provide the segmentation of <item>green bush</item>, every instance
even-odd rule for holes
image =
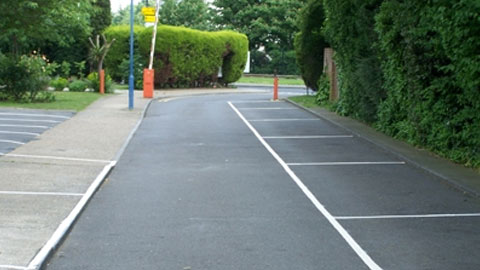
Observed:
[[[246,36],[232,31],[206,32],[180,27],[166,26],[158,26],[154,65],[155,73],[155,84],[159,87],[198,87],[210,85],[218,81],[218,72],[221,67],[223,76],[219,81],[226,84],[236,81],[242,76],[246,62],[248,46],[248,40]],[[117,26],[108,28],[105,32],[107,37],[117,39],[105,60],[106,67],[110,70],[120,67],[122,62],[127,58],[129,45],[128,40],[129,27]],[[140,28],[136,28],[136,43],[138,47],[136,51],[144,62],[145,67],[149,58],[152,34],[152,28]],[[118,68],[114,78],[122,78],[125,72]]]
[[[100,81],[97,72],[93,72],[89,74],[86,79],[87,79],[88,86],[94,90],[95,92],[99,92],[100,88]],[[113,93],[112,81],[111,77],[107,74],[105,77],[105,93]]]
[[[41,57],[37,55],[23,55],[19,58],[12,56],[6,56],[2,55],[0,61],[0,77],[4,86],[1,90],[3,98],[12,99],[15,101],[32,102],[37,101],[37,96],[41,91],[46,90],[50,80],[49,76],[52,71],[47,62]]]
[[[298,25],[300,32],[296,34],[294,42],[295,46],[297,64],[306,86],[316,91],[318,90],[317,83],[323,71],[324,52],[324,48],[328,46],[324,38],[322,31],[323,24],[319,23],[324,21],[325,16],[324,14],[322,1],[314,0],[310,0],[307,4],[301,11],[298,18]]]
[[[329,0],[324,2],[326,18],[325,23],[325,37],[335,51],[335,59],[337,66],[339,81],[339,87],[341,92],[338,110],[343,114],[349,115],[364,121],[371,123],[376,121],[378,106],[385,96],[382,86],[383,82],[382,72],[377,50],[373,45],[378,39],[377,34],[374,30],[375,16],[383,0],[367,0],[363,1],[343,0]]]
[[[69,85],[69,87],[70,91],[75,92],[84,92],[88,87],[88,83],[86,81],[82,80],[73,80]]]
[[[406,1],[385,0],[377,17],[376,29],[379,35],[379,47],[382,53],[382,64],[386,79],[387,99],[380,105],[378,128],[391,135],[428,148],[442,155],[474,167],[480,167],[480,57],[478,53],[480,49],[480,6],[478,1],[470,0],[448,1],[449,0],[426,1],[404,0]]]
[[[58,77],[50,82],[50,87],[51,85],[54,89],[55,87],[55,91],[61,91],[66,87],[67,87],[69,83],[67,79],[60,77]]]

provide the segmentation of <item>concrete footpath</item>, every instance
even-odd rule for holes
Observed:
[[[47,131],[34,140],[1,157],[0,159],[0,270],[11,269],[38,269],[46,258],[68,230],[89,199],[113,167],[132,133],[141,119],[150,99],[144,99],[140,91],[135,92],[134,109],[130,111],[128,107],[128,98],[127,91],[117,94],[103,97],[70,119]],[[156,91],[155,98],[162,98],[211,93],[242,92],[238,90],[201,90]]]

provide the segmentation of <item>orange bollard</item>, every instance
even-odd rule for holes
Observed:
[[[274,80],[273,99],[274,101],[278,100],[278,78],[275,74]]]
[[[100,85],[99,90],[100,94],[104,94],[105,92],[105,73],[103,69],[100,72],[99,78],[100,80]]]
[[[154,69],[144,69],[143,78],[143,97],[146,98],[153,98],[154,82]]]

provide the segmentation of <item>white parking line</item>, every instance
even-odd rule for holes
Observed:
[[[272,122],[289,121],[318,121],[321,119],[313,118],[284,118],[282,119],[257,119],[247,120],[250,122]]]
[[[61,123],[62,121],[49,120],[29,119],[24,119],[6,118],[0,118],[0,121],[10,121],[27,122],[37,122],[54,123]]]
[[[17,191],[0,191],[0,195],[25,195],[44,196],[83,196],[84,194],[79,193],[75,193],[55,192],[35,192]]]
[[[239,108],[237,109],[244,110],[298,110],[297,108],[283,107],[246,107],[244,108]]]
[[[34,128],[47,129],[50,127],[46,126],[30,125],[21,125],[5,124],[0,124],[0,127],[11,127],[28,128]]]
[[[240,104],[257,103],[271,103],[274,101],[268,100],[263,101],[255,100],[250,101],[246,100],[247,101],[235,101],[232,103],[231,101],[230,103]],[[274,102],[281,103],[285,101],[283,101],[276,101]]]
[[[355,136],[351,135],[309,135],[307,136],[265,136],[262,138],[267,139],[321,139],[340,138],[352,138]]]
[[[322,162],[302,163],[289,163],[286,165],[293,166],[341,166],[360,165],[404,165],[407,163],[400,161],[401,162],[393,161],[386,161],[384,162]]]
[[[376,270],[381,270],[382,268],[378,265],[375,262],[351,236],[335,218],[331,214],[318,200],[308,188],[300,179],[290,168],[284,161],[273,149],[260,135],[256,129],[252,126],[235,106],[231,102],[227,102],[230,106],[247,126],[262,144],[278,162],[282,166],[285,171],[314,205],[318,210],[330,223],[345,240],[354,251],[362,260],[369,269]]]
[[[25,143],[17,141],[9,140],[0,140],[0,143],[8,143],[13,144],[24,145]]]
[[[0,115],[17,116],[21,116],[38,117],[46,117],[57,118],[66,119],[70,119],[71,117],[64,116],[58,115],[40,114],[31,114],[13,113],[6,113],[0,112]]]
[[[19,266],[9,265],[0,265],[0,269],[13,270],[11,269],[18,270],[25,270],[28,268],[26,267]]]
[[[10,131],[0,131],[0,134],[10,134],[21,135],[38,136],[41,134],[39,133],[24,132]]]
[[[413,215],[384,215],[362,216],[339,216],[335,217],[335,219],[340,220],[356,220],[377,219],[396,219],[417,218],[446,218],[467,217],[480,217],[480,213],[464,213],[462,214],[435,214]]]
[[[89,159],[81,158],[61,157],[55,156],[51,156],[31,155],[11,154],[9,153],[6,154],[4,153],[0,153],[0,156],[13,157],[25,158],[40,159],[62,160],[67,161],[75,161],[86,162],[105,163],[110,163],[113,161],[109,160]]]

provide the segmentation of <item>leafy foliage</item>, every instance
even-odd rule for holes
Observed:
[[[86,81],[82,80],[73,80],[69,85],[69,87],[70,91],[75,92],[84,92],[88,87],[88,83]]]
[[[215,0],[213,3],[215,7],[214,11],[217,16],[213,19],[220,29],[232,29],[244,33],[248,36],[250,42],[249,49],[252,53],[252,73],[273,73],[275,68],[281,74],[298,74],[298,70],[295,65],[294,40],[294,36],[297,31],[296,20],[298,11],[304,6],[305,0],[267,0],[263,1],[257,0]],[[269,56],[272,60],[268,59]]]
[[[324,52],[324,48],[328,46],[324,38],[322,31],[322,25],[317,22],[324,21],[323,1],[314,0],[310,0],[304,8],[299,12],[298,23],[299,31],[295,38],[295,42],[296,60],[306,86],[316,91],[318,90],[317,83],[323,71]]]
[[[220,82],[227,84],[238,80],[242,75],[245,65],[248,45],[248,41],[245,35],[229,31],[213,32],[204,32],[183,27],[165,26],[159,26],[157,36],[154,65],[155,73],[155,84],[160,87],[192,87],[207,86],[218,81],[218,72],[221,66],[223,75]],[[129,31],[128,27],[117,26],[106,29],[105,35],[118,40],[112,45],[111,52],[106,58],[105,63],[108,69],[116,69],[110,65],[119,66],[126,57],[120,57],[128,51],[128,42],[126,42]],[[137,51],[144,59],[148,59],[151,44],[152,28],[146,28],[136,27]]]
[[[412,0],[401,1],[389,0],[384,2],[378,15],[376,27],[380,38],[379,44],[382,54],[382,63],[386,80],[385,87],[388,91],[387,99],[380,106],[378,127],[387,133],[419,145],[425,146],[456,161],[462,162],[472,166],[480,167],[480,57],[478,53],[480,49],[480,5],[478,1],[470,0],[449,1],[445,0],[419,2]]]
[[[340,112],[370,123],[376,121],[378,105],[385,96],[384,91],[382,87],[383,81],[377,50],[373,45],[378,39],[376,32],[374,30],[375,19],[374,17],[383,0],[324,0],[324,5],[326,14],[325,27],[325,35],[328,41],[336,52],[335,58],[339,74],[339,85],[341,89],[340,99],[338,108]]]
[[[66,87],[67,87],[69,82],[68,81],[67,79],[60,77],[58,77],[50,82],[50,84],[55,90],[56,91],[61,91]]]
[[[100,88],[100,82],[99,77],[97,72],[93,72],[89,74],[86,79],[88,84],[88,87],[94,90],[94,92],[99,92]],[[105,93],[113,93],[113,87],[112,78],[108,75],[106,75],[105,78]]]

